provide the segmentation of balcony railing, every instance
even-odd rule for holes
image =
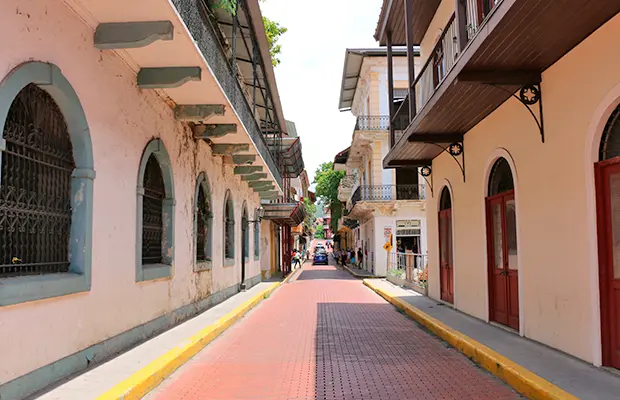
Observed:
[[[368,185],[366,186],[359,186],[354,193],[351,199],[351,209],[358,201],[381,201],[404,200],[424,200],[425,196],[424,185]]]
[[[355,130],[389,130],[389,116],[385,116],[359,116],[356,121]]]
[[[451,17],[442,34],[442,35],[414,83],[415,87],[416,101],[417,112],[421,110],[431,97],[434,92],[447,75],[454,65],[460,53],[458,43],[457,26],[454,13]]]

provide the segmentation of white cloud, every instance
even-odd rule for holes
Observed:
[[[282,45],[281,62],[275,71],[285,118],[295,122],[302,143],[305,165],[311,182],[318,167],[322,162],[331,161],[338,152],[349,146],[355,122],[351,113],[338,111],[338,104],[345,49],[353,47],[377,47],[373,37],[380,10],[381,0],[334,0],[328,1],[268,0],[261,4],[263,14],[289,29],[278,42]]]

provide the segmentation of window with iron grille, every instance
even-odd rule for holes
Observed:
[[[7,148],[2,152],[2,166],[0,190],[0,246],[2,250],[0,272],[0,277],[4,277],[69,272],[69,247],[72,215],[71,202],[71,175],[74,169],[73,149],[66,122],[58,106],[47,92],[34,84],[29,84],[19,92],[9,109],[3,133]]]
[[[226,197],[224,217],[225,219],[224,223],[225,227],[224,238],[225,251],[224,253],[226,259],[234,259],[234,209],[232,200],[229,191]]]
[[[212,218],[210,197],[207,189],[205,189],[206,182],[203,181],[198,183],[196,206],[196,261],[199,262],[211,261],[211,226]]]
[[[260,255],[260,223],[258,220],[258,215],[255,215],[254,230],[254,259],[258,259]]]
[[[142,251],[142,265],[162,263],[163,255],[163,247],[162,243],[163,235],[163,204],[165,197],[165,188],[161,168],[155,156],[151,154],[147,162],[143,180],[144,195],[143,200]]]
[[[244,206],[242,220],[242,227],[243,249],[243,257],[247,259],[248,258],[250,253],[249,250],[249,221],[247,211],[247,209],[244,204]]]

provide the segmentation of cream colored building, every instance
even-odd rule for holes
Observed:
[[[350,147],[336,156],[334,163],[334,169],[347,171],[339,188],[339,199],[346,204],[345,216],[340,229],[340,236],[345,238],[341,245],[357,252],[361,248],[364,255],[362,268],[384,277],[388,271],[388,257],[394,257],[393,253],[408,250],[416,254],[426,254],[425,189],[416,167],[397,171],[383,168],[382,159],[390,149],[387,55],[386,48],[369,49],[347,49],[345,60],[339,107],[343,111],[351,111],[357,118]],[[397,94],[404,95],[407,79],[406,51],[402,48],[394,50],[394,75],[393,79]],[[393,250],[386,251],[383,247],[391,239]]]
[[[278,258],[268,250],[280,248],[275,230],[261,229],[258,221],[262,206],[266,215],[275,199],[282,199],[286,176],[276,162],[286,130],[258,1],[243,1],[235,18],[221,9],[203,10],[204,2],[155,0],[7,0],[0,2],[0,34],[4,39],[0,58],[0,399],[17,399],[105,360],[259,282],[262,274],[278,268]],[[239,36],[236,49],[224,40],[242,17],[245,30]],[[257,94],[248,81],[267,89],[267,95]],[[256,66],[237,60],[255,56]]]
[[[416,69],[409,98],[416,98],[405,133],[382,159],[386,168],[421,167],[428,181],[427,204],[429,271],[429,296],[484,321],[504,326],[515,333],[572,355],[593,364],[620,368],[620,274],[619,219],[620,183],[620,58],[620,2],[614,0],[553,2],[499,1],[407,0],[401,3],[384,1],[376,36],[382,45],[406,45],[405,7],[413,7],[412,45],[419,45],[423,70]]]

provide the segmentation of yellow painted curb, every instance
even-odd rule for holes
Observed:
[[[293,271],[284,281],[275,283],[266,289],[257,294],[233,310],[213,323],[163,355],[159,357],[129,377],[98,397],[97,400],[127,400],[140,399],[156,387],[186,362],[263,300],[282,284],[287,282],[297,271]]]
[[[487,370],[507,383],[520,393],[532,400],[577,400],[579,399],[535,374],[518,364],[456,330],[451,328],[415,307],[402,300],[396,295],[374,285],[372,280],[364,279],[364,284],[396,307],[402,310],[409,316],[421,324]]]

